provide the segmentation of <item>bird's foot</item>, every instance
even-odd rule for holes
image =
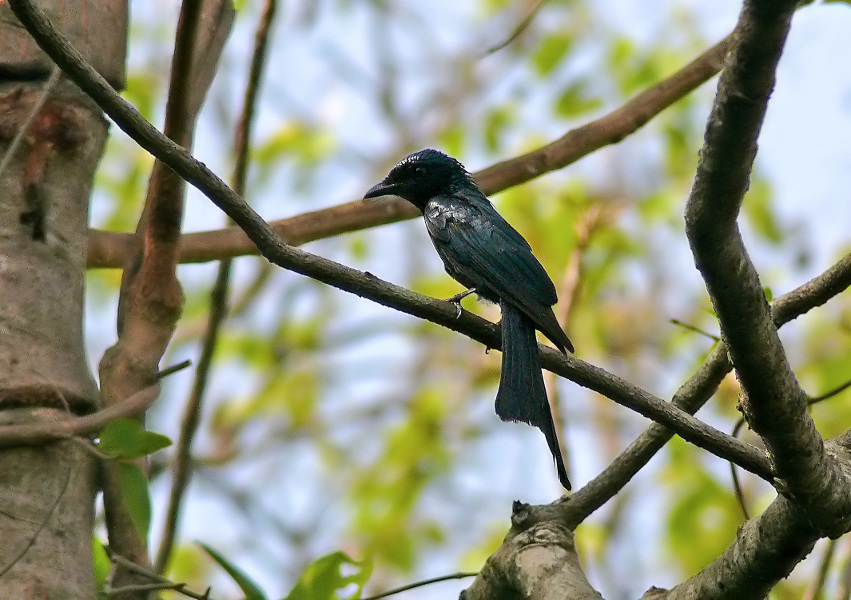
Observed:
[[[462,313],[462,309],[461,300],[466,297],[477,292],[476,288],[471,288],[466,290],[447,299],[447,301],[452,303],[456,305],[457,312],[456,313],[456,319],[460,317]]]
[[[466,290],[447,299],[447,301],[457,304],[459,304],[462,299],[472,294],[477,292],[477,288],[473,287]]]

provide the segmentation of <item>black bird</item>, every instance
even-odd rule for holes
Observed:
[[[571,489],[560,448],[544,384],[535,333],[538,329],[564,353],[574,350],[571,342],[560,326],[551,307],[558,301],[555,286],[523,237],[503,219],[460,162],[436,150],[426,149],[406,157],[393,168],[384,180],[366,192],[364,199],[393,194],[405,199],[422,211],[428,232],[448,274],[469,289],[451,299],[456,302],[473,291],[487,300],[500,304],[503,354],[500,381],[495,403],[496,414],[503,420],[521,421],[539,428],[544,434],[556,465],[560,482],[567,490]]]

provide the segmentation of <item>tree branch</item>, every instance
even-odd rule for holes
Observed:
[[[697,575],[676,586],[665,596],[666,600],[698,598],[709,600],[726,600],[730,598],[764,598],[775,584],[790,573],[794,567],[809,553],[819,536],[811,525],[803,511],[781,495],[758,517],[748,522],[739,529],[736,540],[721,556]]]
[[[570,497],[570,503],[565,505],[564,519],[575,526],[583,521],[622,489],[629,481],[667,442],[675,433],[654,421],[617,457],[608,465],[604,471]],[[794,319],[823,304],[851,286],[851,254],[848,254],[829,269],[791,291],[775,299],[771,306],[775,326],[779,328]],[[671,404],[690,414],[694,414],[709,400],[724,378],[732,369],[724,342],[720,342],[710,353],[702,365],[674,394]]]
[[[179,521],[181,504],[191,475],[191,446],[199,425],[202,405],[221,325],[227,316],[228,294],[231,266],[231,259],[225,259],[220,263],[216,280],[210,295],[210,313],[202,341],[202,347],[192,388],[184,413],[179,436],[175,448],[174,463],[172,471],[172,486],[159,548],[154,563],[155,572],[164,573],[170,557]],[[276,11],[277,0],[267,0],[255,37],[255,46],[251,61],[241,117],[237,126],[234,143],[235,161],[233,180],[233,189],[239,194],[243,194],[247,175],[250,144],[250,136],[261,77],[265,61],[269,30]]]
[[[551,171],[560,169],[603,147],[620,141],[640,128],[665,109],[704,83],[719,72],[732,38],[727,37],[673,75],[634,97],[614,111],[579,128],[570,131],[560,138],[532,152],[494,165],[473,175],[488,195],[531,180]],[[413,218],[420,214],[409,203],[399,200],[376,203],[359,200],[269,223],[270,227],[290,245],[298,246],[311,241]],[[223,258],[260,253],[251,238],[239,228],[233,227],[220,230],[185,234],[181,238],[179,262],[184,263],[206,262]],[[121,267],[132,242],[131,234],[90,230],[87,265],[91,268]]]
[[[726,434],[706,424],[689,414],[625,380],[594,366],[577,359],[567,357],[547,346],[540,346],[543,367],[597,392],[622,405],[646,417],[671,429],[684,439],[769,481],[774,477],[770,462],[764,454],[749,444]]]
[[[139,391],[121,402],[112,405],[90,415],[67,418],[54,422],[42,422],[30,424],[21,424],[0,426],[0,448],[28,445],[41,445],[47,442],[78,436],[89,436],[97,433],[110,422],[119,418],[128,417],[143,411],[156,399],[159,393],[158,384]],[[65,417],[69,414],[62,412],[61,416]]]
[[[677,586],[665,597],[669,600],[689,599],[693,598],[725,600],[731,598],[764,598],[778,581],[786,577],[792,570],[812,549],[816,541],[824,535],[823,524],[814,522],[812,511],[795,500],[779,495],[763,514],[745,523],[738,531],[736,539],[723,554],[698,574]],[[838,536],[851,530],[847,496],[835,503],[832,508],[842,504],[845,511],[829,510],[833,522],[829,525],[833,535]],[[837,457],[846,476],[851,466],[851,458],[844,437],[827,443],[830,454]]]
[[[259,215],[209,169],[158,131],[109,87],[28,0],[9,0],[20,19],[44,49],[83,90],[87,92],[128,135],[203,192],[244,230],[268,260],[279,266],[416,317],[429,320],[469,336],[493,348],[500,348],[500,334],[496,326],[466,311],[459,317],[454,303],[424,297],[404,288],[387,283],[373,276],[287,245],[281,241]],[[764,455],[749,445],[705,424],[636,386],[587,363],[566,357],[548,347],[542,354],[542,363],[547,368],[666,425],[688,440],[762,477],[773,477],[770,465]]]
[[[144,210],[137,226],[136,251],[128,255],[123,274],[118,311],[118,342],[105,352],[100,362],[101,396],[107,406],[149,385],[155,379],[159,363],[170,341],[182,311],[184,297],[176,273],[186,182],[161,160],[156,160],[151,173]],[[183,0],[177,25],[164,126],[165,135],[180,146],[191,148],[196,122],[232,22],[233,13],[229,3],[222,0]],[[102,463],[103,501],[110,546],[118,553],[145,567],[150,566],[146,540],[140,538],[132,522],[118,480],[115,464]],[[134,574],[121,571],[116,576],[117,587],[127,587],[121,598],[145,600],[150,595],[142,590],[133,592],[128,589],[137,582]],[[140,460],[140,467],[144,470],[146,462]]]
[[[552,600],[568,598],[578,600],[602,600],[602,596],[590,585],[581,567],[574,541],[574,533],[569,528],[555,520],[542,521],[536,518],[529,518],[529,513],[539,508],[515,502],[513,507],[512,528],[502,545],[488,559],[473,584],[461,593],[460,600],[514,600],[521,598],[532,600]]]
[[[799,386],[789,365],[756,270],[747,253],[736,220],[747,188],[757,147],[757,139],[774,82],[775,72],[796,6],[796,1],[772,2],[765,0],[751,0],[745,2],[735,34],[737,41],[719,82],[717,95],[708,123],[694,184],[685,211],[686,231],[697,266],[703,277],[720,323],[723,337],[745,395],[741,405],[749,424],[763,439],[777,468],[778,476],[795,496],[807,502],[825,498],[848,487],[835,463],[825,453],[822,439],[806,409],[808,396]]]
[[[508,46],[520,36],[529,26],[543,5],[546,0],[537,0],[534,5],[528,13],[504,40],[489,48],[481,54],[483,57],[497,52]]]
[[[498,163],[476,173],[476,179],[488,195],[522,183],[549,172],[561,169],[589,154],[606,146],[619,142],[642,127],[664,109],[691,92],[716,74],[724,64],[724,59],[732,42],[732,36],[728,36],[670,77],[634,97],[621,107],[607,115],[571,131],[549,144],[526,154]]]

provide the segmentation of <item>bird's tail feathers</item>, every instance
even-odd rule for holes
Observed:
[[[495,407],[497,415],[504,421],[520,421],[534,426],[540,429],[544,435],[556,465],[560,482],[567,490],[571,489],[559,444],[543,380],[534,323],[519,310],[505,302],[501,302],[503,351],[501,372]]]

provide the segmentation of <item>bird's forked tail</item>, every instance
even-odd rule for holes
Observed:
[[[540,429],[544,435],[557,468],[559,480],[565,489],[570,490],[571,485],[567,475],[542,375],[534,323],[519,310],[506,302],[501,302],[502,352],[502,363],[499,387],[495,403],[496,414],[504,421],[520,421],[534,426]]]

